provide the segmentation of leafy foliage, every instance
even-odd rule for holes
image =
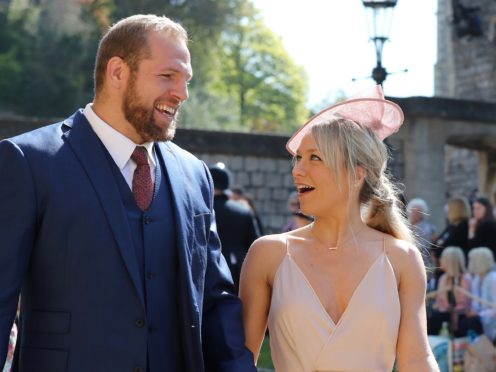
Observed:
[[[81,0],[80,25],[69,30],[61,30],[57,22],[53,22],[47,9],[34,0],[11,0],[9,8],[0,8],[0,109],[27,115],[46,117],[64,117],[93,98],[93,65],[99,38],[114,21],[131,14],[140,13],[165,14],[173,19],[180,20],[189,32],[194,77],[190,86],[190,99],[184,106],[180,120],[183,126],[249,131],[286,132],[304,121],[308,114],[304,106],[307,86],[304,71],[291,60],[278,37],[266,26],[249,0]]]
[[[43,117],[53,117],[66,115],[71,112],[80,104],[91,99],[92,91],[91,73],[96,47],[95,40],[90,35],[97,36],[90,32],[86,34],[66,34],[58,32],[47,19],[41,8],[32,5],[29,7],[17,8],[13,11],[0,13],[0,33],[3,47],[0,51],[0,87],[8,87],[0,92],[0,101],[3,108],[18,113]]]

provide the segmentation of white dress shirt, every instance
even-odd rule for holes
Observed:
[[[109,153],[120,170],[131,190],[132,188],[132,178],[137,165],[131,158],[131,156],[136,146],[142,146],[146,148],[151,171],[152,181],[155,182],[156,156],[154,149],[153,142],[148,142],[138,145],[97,116],[92,107],[92,103],[88,103],[83,111],[83,113],[89,122],[93,130],[99,138]]]

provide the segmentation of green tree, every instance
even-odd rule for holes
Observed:
[[[263,21],[251,3],[247,2],[242,8],[238,23],[224,33],[222,38],[224,47],[222,64],[223,78],[228,93],[235,95],[240,115],[239,123],[240,127],[255,131],[270,132],[288,132],[301,124],[307,117],[308,113],[305,107],[306,94],[307,90],[306,77],[303,69],[295,64],[285,49],[280,39],[268,28],[264,25]]]
[[[93,65],[99,38],[114,21],[134,13],[151,13],[164,14],[180,21],[188,29],[194,74],[190,89],[190,99],[183,109],[182,121],[184,126],[237,130],[286,131],[304,121],[307,115],[304,105],[306,86],[303,70],[294,64],[284,49],[280,40],[265,26],[249,0],[81,0],[81,24],[66,32],[57,27],[43,6],[33,0],[12,0],[9,7],[0,7],[0,108],[24,114],[46,117],[63,117],[92,99],[93,91]]]
[[[47,19],[42,7],[34,5],[29,1],[13,1],[10,8],[0,13],[0,38],[3,46],[0,50],[0,89],[0,97],[1,107],[17,113],[42,117],[58,117],[67,115],[77,107],[91,99],[93,90],[92,81],[93,62],[97,45],[96,41],[99,36],[97,20],[87,24],[87,32],[83,33],[65,34],[56,29]],[[90,17],[89,10],[83,4],[83,14]]]

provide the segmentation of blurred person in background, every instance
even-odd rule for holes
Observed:
[[[468,328],[473,330],[477,333],[484,333],[492,342],[496,342],[496,271],[494,254],[488,247],[478,247],[469,250],[469,272],[473,274],[471,286],[471,292],[476,298],[472,299],[468,322]]]
[[[445,247],[451,246],[460,247],[464,253],[465,257],[465,262],[468,262],[468,230],[470,214],[470,207],[467,199],[463,197],[454,197],[447,200],[445,212],[447,223],[443,231],[438,236],[430,247],[430,257],[432,265],[433,274],[429,276],[431,281],[430,288],[435,290],[438,281],[443,272],[439,267],[439,259]]]
[[[468,243],[470,248],[477,247],[487,247],[491,249],[493,255],[495,255],[496,249],[496,223],[494,218],[492,205],[488,198],[480,196],[476,198],[473,203],[473,215],[469,222]]]
[[[247,251],[252,243],[260,236],[254,216],[250,208],[243,203],[230,199],[231,174],[223,162],[219,162],[210,166],[209,169],[213,179],[214,187],[214,207],[216,218],[217,230],[222,246],[222,252],[227,261],[236,288],[239,288],[239,279],[241,267]]]
[[[264,229],[262,221],[259,215],[254,201],[252,197],[246,193],[242,187],[236,186],[237,187],[232,187],[229,196],[232,200],[238,201],[246,205],[252,212],[255,219],[260,236],[264,234]]]
[[[459,286],[469,292],[471,287],[471,281],[470,276],[466,271],[466,264],[464,252],[458,247],[448,247],[443,250],[440,259],[440,267],[443,272],[438,282],[436,300],[432,311],[428,320],[428,333],[432,335],[438,335],[443,322],[448,322],[452,333],[457,337],[462,337],[466,335],[466,330],[463,326],[466,315],[470,308],[470,299],[467,295],[456,290],[455,287]]]
[[[408,219],[412,226],[423,254],[427,253],[431,243],[435,237],[436,227],[428,221],[429,208],[425,200],[421,198],[415,198],[409,201],[406,208]]]
[[[289,216],[283,229],[283,232],[287,232],[293,230],[297,228],[296,220],[292,217],[300,211],[300,206],[296,191],[292,191],[288,197],[287,204],[288,209],[290,213],[290,216]]]
[[[420,198],[413,198],[406,206],[406,214],[411,225],[414,236],[415,236],[417,245],[421,252],[425,264],[427,268],[427,276],[428,290],[434,290],[437,286],[436,269],[438,265],[437,260],[433,255],[431,251],[431,243],[435,236],[435,226],[428,221],[429,208],[425,200]]]
[[[290,214],[283,229],[283,232],[286,232],[294,230],[300,227],[304,226],[306,221],[310,221],[311,223],[311,218],[304,215],[300,210],[300,206],[298,198],[297,192],[291,192],[288,198],[287,205]]]
[[[467,260],[468,258],[468,235],[470,212],[469,204],[466,198],[462,197],[453,197],[448,200],[446,213],[447,221],[447,225],[435,240],[432,249],[436,257],[440,257],[442,252],[445,247],[452,246],[460,247],[463,251]]]

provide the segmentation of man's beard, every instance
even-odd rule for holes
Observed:
[[[174,137],[176,129],[176,123],[174,119],[164,130],[156,122],[154,116],[155,109],[153,105],[151,108],[147,107],[141,103],[140,98],[136,92],[136,79],[133,73],[130,78],[129,83],[124,94],[123,105],[123,110],[125,118],[133,127],[143,140],[144,142],[167,141],[172,140]]]

